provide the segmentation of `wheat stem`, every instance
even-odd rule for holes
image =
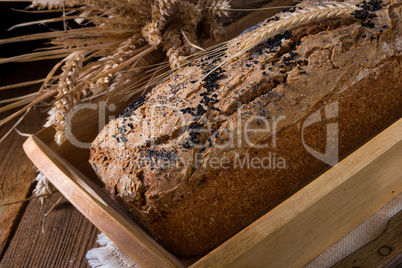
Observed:
[[[30,197],[22,200],[11,202],[0,204],[0,208],[2,206],[6,206],[10,205],[17,204],[29,201],[35,199],[46,197],[49,195],[47,194],[42,194],[44,195],[32,196]]]
[[[192,43],[187,36],[183,30],[182,28],[181,31],[181,32],[183,36],[186,41],[190,46],[202,51],[205,51],[205,49],[203,49],[203,48]]]
[[[31,108],[28,108],[25,112],[17,121],[7,132],[7,133],[3,135],[0,139],[0,144],[11,134],[14,129],[16,129],[17,126],[18,128],[18,126],[23,120],[29,112]]]
[[[20,83],[4,86],[0,87],[0,91],[5,90],[16,88],[20,88],[22,87],[41,83],[45,81],[45,79],[37,79],[39,80],[34,80]]]
[[[24,23],[17,24],[7,29],[7,31],[11,31],[17,28],[30,26],[35,25],[45,24],[62,21],[68,20],[72,20],[80,18],[84,18],[82,16],[78,15],[74,16],[63,17],[57,18],[47,19],[36,21],[32,21]]]
[[[34,134],[27,133],[24,133],[19,130],[16,128],[15,127],[15,132],[16,130],[17,134],[23,137],[30,137]]]
[[[50,90],[40,95],[34,100],[30,103],[21,109],[9,116],[5,118],[0,121],[0,126],[1,126],[12,120],[14,118],[23,113],[29,109],[33,107],[37,104],[45,100],[50,97],[55,95],[58,92],[54,90]]]
[[[63,200],[64,196],[61,196],[52,206],[44,215],[44,218],[46,218],[56,207],[59,203]]]

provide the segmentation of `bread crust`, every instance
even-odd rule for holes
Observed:
[[[385,3],[383,8],[375,12],[374,27],[362,26],[362,22],[350,19],[320,23],[298,29],[275,38],[230,62],[201,82],[208,66],[202,60],[180,70],[129,107],[102,130],[92,145],[90,163],[113,196],[153,235],[170,250],[180,255],[194,255],[204,253],[225,241],[316,177],[333,163],[331,159],[318,158],[327,152],[337,150],[336,156],[344,157],[358,146],[402,116],[401,43],[401,5]],[[307,127],[310,118],[320,118]]]

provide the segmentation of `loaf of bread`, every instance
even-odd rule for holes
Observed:
[[[315,22],[283,32],[234,57],[236,47],[248,33],[260,30],[270,22],[279,21],[292,13],[318,6],[326,6],[324,1],[305,2],[258,25],[241,36],[219,55],[208,55],[173,73],[168,79],[134,102],[102,130],[92,145],[90,162],[112,195],[162,244],[176,254],[193,255],[204,253],[214,248],[241,230],[329,168],[370,138],[402,116],[401,31],[401,1],[384,1],[350,2],[358,5],[358,9],[348,16]]]

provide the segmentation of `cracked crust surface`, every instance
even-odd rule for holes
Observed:
[[[158,239],[173,252],[184,255],[196,255],[212,249],[249,224],[329,167],[306,150],[306,144],[321,153],[328,149],[326,124],[336,122],[338,127],[338,150],[341,157],[402,116],[401,78],[401,5],[395,4],[377,11],[373,28],[363,26],[360,21],[346,20],[320,23],[278,36],[225,65],[203,81],[208,65],[201,60],[173,74],[169,79],[135,102],[123,113],[104,128],[93,143],[90,162],[113,196]],[[252,168],[240,164],[245,159],[260,159],[268,157],[277,164],[267,168]],[[303,130],[303,125],[314,113],[324,118],[325,112],[334,115],[334,119],[322,120]],[[228,159],[224,167],[211,164],[216,159]],[[244,136],[245,125],[252,130],[248,136]],[[268,145],[258,149],[253,145]],[[278,158],[284,160],[280,167]]]

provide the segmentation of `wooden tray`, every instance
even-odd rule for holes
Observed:
[[[25,152],[35,165],[74,206],[123,250],[143,267],[266,267],[269,262],[269,267],[300,267],[307,263],[374,213],[402,191],[402,118],[387,129],[301,190],[207,255],[195,260],[181,259],[171,253],[160,245],[135,223],[130,218],[103,189],[88,162],[90,150],[77,148],[68,142],[59,148],[53,141],[54,129],[45,129],[28,139],[24,145]],[[79,132],[73,134],[81,141],[91,142],[98,133],[99,111],[86,111],[79,112],[73,120],[73,129]],[[274,14],[278,10],[263,10],[255,12],[228,27],[227,39],[239,34],[241,31]],[[281,6],[291,4],[294,0],[272,0],[266,7]],[[110,96],[109,103],[119,103],[115,111],[123,110],[127,103],[116,101],[122,96]],[[213,45],[207,42],[203,46]],[[110,114],[102,114],[104,118]]]
[[[25,152],[32,161],[67,199],[85,216],[131,257],[144,267],[265,267],[268,262],[273,267],[301,267],[349,232],[402,191],[402,119],[399,120],[335,166],[298,192],[236,235],[208,254],[193,263],[181,260],[162,247],[124,213],[102,188],[70,163],[81,161],[70,144],[56,150],[51,148],[53,130],[46,129],[28,138],[24,145]]]

